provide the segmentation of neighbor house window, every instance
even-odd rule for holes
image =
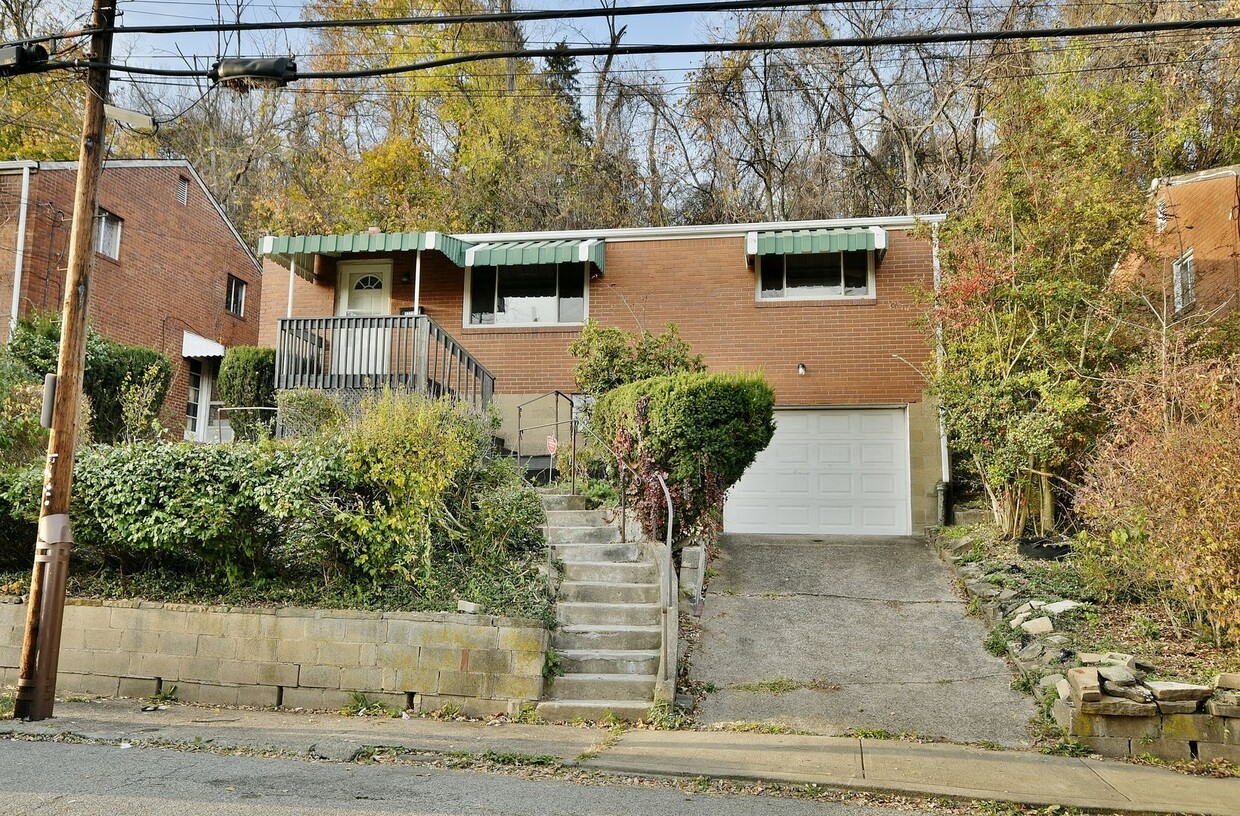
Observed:
[[[199,425],[199,417],[202,383],[202,362],[198,360],[189,360],[188,395],[186,413],[186,429],[188,434],[193,435],[197,433]]]
[[[228,312],[238,317],[244,317],[244,309],[246,289],[246,283],[242,280],[230,274],[227,279],[226,308]]]
[[[1175,309],[1177,312],[1195,303],[1195,265],[1192,249],[1190,249],[1172,264],[1172,271]]]
[[[474,266],[470,272],[467,307],[468,325],[487,325],[572,324],[584,322],[586,314],[586,271],[584,263],[551,263],[519,266]]]
[[[114,214],[103,209],[99,209],[96,216],[95,227],[95,246],[96,252],[113,259],[118,259],[121,236],[122,219]]]
[[[848,251],[844,252],[773,255],[761,256],[759,260],[759,299],[822,299],[872,296],[872,253],[867,251]]]

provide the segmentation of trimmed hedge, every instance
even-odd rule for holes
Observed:
[[[275,349],[249,346],[236,346],[227,350],[221,363],[215,388],[226,407],[274,408],[276,404],[274,391]],[[252,441],[258,438],[272,436],[275,424],[274,411],[229,411],[228,415],[229,423],[237,439]]]
[[[667,481],[676,513],[674,537],[681,540],[717,528],[724,495],[768,444],[774,431],[774,391],[761,375],[692,373],[652,378],[617,388],[603,395],[594,406],[592,422],[597,433],[612,446],[613,450],[643,475],[662,474]],[[647,481],[645,491],[636,498],[647,535],[661,539],[666,531],[666,503],[660,488]]]

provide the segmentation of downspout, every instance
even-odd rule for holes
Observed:
[[[938,411],[938,417],[940,440],[941,478],[936,486],[938,526],[946,526],[950,518],[950,501],[949,490],[951,482],[950,460],[944,410],[940,404]],[[939,248],[939,223],[932,223],[932,258],[933,282],[936,307],[942,279],[942,272]],[[941,322],[936,320],[935,328],[936,342],[936,355],[941,366],[945,353],[943,342],[943,331]]]
[[[294,286],[296,275],[297,263],[295,255],[290,255],[290,262],[286,308],[286,318],[292,318],[293,312]]]
[[[25,247],[27,218],[31,168],[27,166],[22,168],[23,175],[15,254],[15,266],[14,270],[11,309],[8,331],[8,339],[12,338],[19,316],[21,297]]]
[[[422,275],[422,250],[418,249],[416,253],[415,262],[414,290],[413,297],[413,313],[416,315],[420,313],[420,290]]]

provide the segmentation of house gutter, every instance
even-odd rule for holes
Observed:
[[[15,253],[15,263],[10,317],[8,328],[8,339],[12,338],[19,317],[23,276],[31,170],[38,165],[32,163],[22,163],[22,183]]]
[[[938,419],[940,439],[941,478],[936,488],[938,499],[938,518],[939,526],[946,526],[950,516],[950,498],[948,494],[951,482],[950,460],[944,410],[940,404],[938,411]],[[942,279],[942,272],[939,248],[939,221],[931,224],[933,284],[935,295],[936,306]],[[945,354],[942,325],[937,319],[935,324],[936,346],[936,355],[941,366]]]

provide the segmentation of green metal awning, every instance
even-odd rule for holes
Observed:
[[[402,233],[367,233],[335,235],[265,236],[260,243],[260,256],[270,257],[287,268],[292,268],[304,277],[311,277],[313,268],[313,256],[318,254],[338,257],[354,254],[427,250],[439,251],[460,268],[465,266],[465,252],[470,245],[452,236],[437,232],[406,232]]]
[[[570,240],[514,241],[480,243],[465,251],[465,266],[509,266],[564,262],[592,262],[601,274],[605,271],[605,242],[599,239]]]
[[[887,246],[887,235],[885,230],[879,227],[854,227],[814,229],[761,231],[748,232],[746,238],[746,248],[749,255],[777,255],[834,252],[862,250],[885,250]]]

